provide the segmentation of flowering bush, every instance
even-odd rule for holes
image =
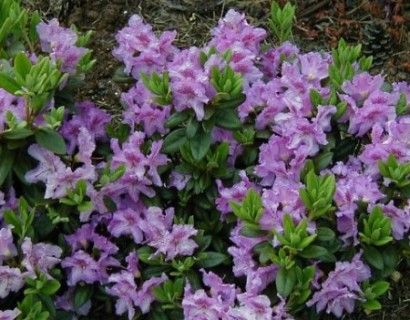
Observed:
[[[340,317],[357,309],[368,312],[382,308],[378,299],[389,289],[388,279],[409,250],[410,208],[410,148],[407,136],[410,132],[410,85],[406,83],[387,84],[382,76],[368,74],[372,58],[360,57],[360,46],[350,47],[342,40],[332,53],[318,52],[301,53],[295,45],[285,41],[278,48],[260,49],[267,31],[248,25],[243,14],[230,10],[212,31],[213,39],[203,48],[178,49],[172,43],[177,33],[168,31],[159,36],[138,16],[131,16],[128,26],[117,33],[118,46],[112,54],[125,64],[124,72],[136,83],[120,97],[125,109],[120,124],[90,102],[73,103],[72,90],[82,81],[94,62],[85,46],[91,34],[80,35],[74,30],[60,27],[57,21],[41,22],[37,14],[30,15],[11,0],[2,0],[0,20],[3,26],[0,35],[2,66],[0,74],[1,221],[0,236],[0,319],[77,319],[113,301],[116,315],[126,314],[129,319],[291,319],[309,314],[315,320],[323,311]],[[30,49],[15,51],[16,45]],[[39,53],[35,44],[39,40],[41,49]],[[290,34],[282,29],[282,38]]]

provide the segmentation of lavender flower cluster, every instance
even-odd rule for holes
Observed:
[[[41,273],[62,283],[53,305],[75,319],[88,314],[100,301],[91,294],[95,291],[115,299],[116,315],[127,314],[129,320],[145,315],[151,319],[170,310],[181,319],[193,320],[242,319],[290,320],[306,306],[340,317],[369,301],[364,289],[373,278],[384,279],[370,261],[363,223],[378,207],[391,224],[391,243],[409,246],[410,202],[404,192],[397,196],[397,181],[382,174],[378,165],[393,155],[399,166],[410,162],[410,119],[406,112],[398,112],[397,105],[404,102],[404,110],[410,110],[410,84],[394,83],[387,90],[383,76],[361,71],[357,63],[353,65],[355,74],[335,92],[329,83],[329,68],[334,62],[331,54],[322,52],[303,53],[289,41],[274,49],[260,50],[268,32],[248,24],[243,14],[230,10],[212,31],[213,38],[204,48],[179,49],[172,44],[177,32],[166,31],[159,36],[138,16],[131,16],[128,26],[117,33],[118,46],[112,54],[126,65],[124,71],[135,79],[135,85],[120,98],[125,106],[120,127],[129,129],[125,139],[104,129],[113,119],[91,102],[77,103],[75,114],[67,112],[59,131],[67,143],[67,154],[61,157],[33,142],[26,150],[35,165],[24,173],[26,183],[36,185],[43,193],[44,204],[30,204],[36,218],[52,226],[48,234],[21,238],[12,225],[0,219],[0,297],[12,299],[24,290],[27,278],[36,279]],[[285,235],[287,214],[296,226],[306,220],[308,235],[317,235],[322,227],[334,228],[336,248],[329,253],[336,259],[306,258],[303,267],[314,266],[314,273],[307,286],[308,294],[300,307],[291,294],[281,294],[277,288],[283,266],[263,258],[256,248],[266,244],[275,254],[286,247],[271,230]],[[188,114],[201,127],[208,125],[220,94],[212,82],[215,70],[223,71],[228,68],[241,77],[244,100],[236,107],[241,126],[239,131],[211,125],[211,146],[203,162],[193,159],[182,144],[176,152],[164,153],[165,140],[175,131],[166,121],[176,114]],[[333,158],[317,172],[318,177],[335,176],[334,209],[325,219],[309,219],[309,210],[299,191],[309,185],[302,177],[308,161],[319,159],[324,152],[335,153],[344,139],[357,143],[346,157]],[[60,65],[62,72],[73,73],[86,49],[76,47],[76,34],[53,21],[38,24],[42,50]],[[249,221],[234,216],[232,203],[244,203],[250,188],[261,198],[262,208],[256,235],[245,234],[244,229]],[[26,118],[24,101],[0,89],[0,131],[6,127],[5,113],[11,110],[20,122]],[[143,78],[154,74],[169,75],[170,104],[157,103],[158,94],[150,90]],[[19,190],[12,187],[0,193],[0,212],[19,212]],[[211,175],[212,169],[218,164],[217,147],[228,145],[224,165],[230,174]],[[17,319],[22,311],[16,308],[0,312],[0,319]],[[195,190],[194,183],[199,179],[193,168],[207,172],[203,189]],[[250,129],[255,137],[250,144],[244,143],[238,133],[245,128]],[[312,91],[321,95],[322,104],[314,105]],[[76,301],[85,287],[90,294],[80,303]],[[66,220],[51,224],[56,212]],[[244,165],[245,155],[251,156],[254,149],[254,158]],[[181,278],[181,287],[172,291],[168,284],[176,286]],[[176,298],[164,295],[160,292],[174,292]],[[345,105],[345,113],[339,114],[340,105]],[[219,257],[220,261],[211,261],[211,257]]]

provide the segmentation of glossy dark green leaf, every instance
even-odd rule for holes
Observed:
[[[309,259],[318,258],[327,254],[328,252],[326,248],[316,245],[310,245],[304,249],[300,255],[301,256],[307,259]]]
[[[20,52],[16,56],[14,60],[14,68],[13,68],[15,75],[18,75],[20,79],[18,80],[23,81],[19,84],[24,85],[24,81],[27,74],[29,74],[30,70],[31,70],[32,64],[28,57],[24,53]]]
[[[377,269],[382,270],[384,266],[383,257],[380,251],[380,250],[377,249],[371,246],[367,246],[364,248],[364,252],[363,254],[364,260]]]
[[[242,125],[236,109],[218,109],[214,115],[215,119],[215,125],[222,128],[229,130],[235,130],[241,128]]]
[[[173,131],[168,134],[165,138],[163,143],[161,152],[167,154],[178,152],[182,146],[183,146],[186,141],[186,130],[185,128],[181,128]]]
[[[34,134],[34,133],[31,129],[25,128],[17,128],[19,129],[14,129],[10,131],[7,131],[3,133],[3,137],[10,140],[14,140],[23,139],[28,137]]]
[[[190,146],[192,155],[194,159],[198,161],[204,158],[208,152],[209,149],[211,144],[211,132],[205,132],[204,130],[200,129],[199,129],[195,136],[190,140],[189,141]]]
[[[59,282],[56,280],[48,280],[41,289],[40,292],[45,295],[50,296],[54,294],[58,291],[61,286]]]
[[[2,88],[8,92],[12,94],[21,89],[17,82],[11,77],[5,73],[4,72],[0,72],[0,88]]]
[[[286,297],[290,295],[295,285],[296,281],[296,276],[295,271],[294,269],[286,270],[285,268],[281,268],[278,272],[276,276],[276,285],[278,292],[281,296]]]
[[[382,307],[379,301],[375,299],[372,299],[368,300],[364,303],[362,305],[363,308],[369,310],[380,310]]]
[[[166,120],[165,125],[165,127],[169,128],[173,128],[181,124],[189,118],[189,114],[186,112],[177,112],[173,114]]]
[[[85,304],[91,297],[93,293],[93,286],[89,285],[85,285],[81,286],[82,285],[77,285],[76,289],[75,287],[73,302],[75,308],[79,308]]]
[[[209,268],[217,266],[225,262],[228,258],[225,254],[217,252],[211,251],[206,251],[208,252],[203,252],[206,254],[206,258],[202,260],[197,261],[197,265],[201,268]]]
[[[15,160],[15,152],[4,148],[0,155],[0,186],[3,184],[11,170],[13,166],[13,164]]]
[[[59,133],[54,130],[50,128],[42,128],[35,133],[35,138],[37,143],[44,148],[57,154],[61,154],[61,155],[66,153],[66,146],[65,142],[63,138]]]
[[[317,230],[317,239],[323,241],[329,241],[334,239],[336,235],[335,236],[335,232],[331,229],[326,227],[319,227]]]

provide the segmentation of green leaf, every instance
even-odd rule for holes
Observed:
[[[12,94],[21,89],[21,88],[15,80],[4,72],[0,72],[0,88],[2,88],[8,92]]]
[[[32,67],[32,64],[29,59],[24,53],[20,52],[16,56],[14,60],[14,73],[20,78],[19,83],[21,81],[20,85],[22,86],[26,83],[24,83],[26,75],[29,74]]]
[[[11,150],[5,149],[1,152],[0,157],[0,186],[3,184],[11,170],[13,166],[13,164],[15,160],[15,155],[17,154]]]
[[[365,260],[366,261],[371,265],[377,269],[382,270],[384,266],[383,257],[380,251],[377,249],[371,246],[368,246],[364,247],[364,252],[363,256]]]
[[[388,289],[390,285],[389,282],[385,281],[379,281],[372,285],[372,292],[378,297],[384,294]]]
[[[189,114],[186,112],[177,112],[173,114],[166,120],[165,125],[165,127],[169,128],[173,128],[179,125],[185,121],[189,118]]]
[[[334,239],[335,237],[336,236],[334,231],[329,228],[325,227],[319,227],[317,230],[317,239],[323,241],[329,241]]]
[[[309,259],[318,258],[327,254],[328,252],[329,251],[325,248],[317,245],[311,245],[307,247],[299,254],[299,255],[307,259]]]
[[[240,233],[241,235],[252,238],[253,237],[257,237],[266,236],[266,232],[260,229],[259,225],[255,225],[255,228],[250,228],[249,226],[245,226],[241,228]]]
[[[34,134],[34,133],[31,129],[25,128],[17,128],[10,131],[6,131],[3,133],[3,137],[10,140],[17,140],[26,138]]]
[[[196,134],[200,126],[200,124],[196,119],[196,117],[192,116],[188,121],[187,125],[186,126],[186,136],[190,139],[192,139]]]
[[[333,157],[333,152],[322,152],[322,153],[315,157],[313,160],[315,167],[315,171],[318,172],[319,172],[328,167],[328,166],[331,162]]]
[[[296,274],[294,269],[287,270],[284,268],[280,268],[276,276],[276,285],[278,292],[281,296],[286,297],[290,295],[295,285],[296,279]]]
[[[367,310],[380,310],[382,306],[381,305],[379,301],[375,299],[370,299],[372,300],[367,300],[366,302],[362,304],[362,307]]]
[[[399,100],[395,106],[396,112],[397,115],[401,115],[406,114],[408,110],[407,105],[408,105],[407,101],[406,96],[403,92],[402,94],[401,92]]]
[[[206,132],[202,129],[199,129],[193,139],[189,140],[191,152],[194,159],[198,161],[204,158],[206,154],[207,154],[211,144],[211,133],[210,131]]]
[[[89,285],[83,285],[85,286],[77,285],[74,292],[74,297],[73,301],[74,305],[75,308],[79,308],[85,304],[91,297],[93,293],[93,287]]]
[[[318,91],[314,89],[310,89],[310,100],[313,106],[317,107],[319,105],[323,105],[323,98]]]
[[[236,109],[220,109],[218,110],[217,110],[214,117],[215,117],[215,125],[222,128],[229,130],[235,130],[241,128],[242,125],[239,118],[238,113]]]
[[[52,129],[48,128],[42,128],[35,133],[35,138],[37,143],[44,148],[57,154],[58,154],[62,155],[66,153],[66,145],[64,140],[62,136],[57,132]]]
[[[21,221],[20,220],[14,211],[10,210],[7,210],[3,212],[3,218],[9,226],[10,225],[14,227],[13,230],[12,228],[13,233],[20,234],[22,227]]]
[[[186,139],[186,130],[185,128],[181,128],[175,130],[171,132],[165,137],[162,148],[161,152],[166,154],[178,152],[182,146],[187,140]]]
[[[211,251],[205,251],[207,252],[202,252],[206,254],[206,256],[203,260],[199,260],[195,263],[201,268],[209,268],[217,266],[227,261],[228,257],[225,254],[217,252]]]
[[[40,292],[45,295],[48,296],[50,296],[54,294],[58,291],[61,286],[59,282],[56,280],[48,280],[41,289]]]

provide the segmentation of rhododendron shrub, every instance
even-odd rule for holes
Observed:
[[[141,17],[134,15],[116,37],[118,45],[112,54],[124,64],[123,76],[129,76],[134,85],[120,97],[124,108],[121,121],[114,121],[110,115],[91,102],[75,102],[69,99],[73,88],[92,67],[91,53],[84,47],[90,35],[78,35],[74,30],[61,27],[55,19],[45,22],[5,0],[9,14],[19,10],[25,18],[16,23],[31,37],[21,37],[10,30],[1,56],[3,67],[0,72],[0,154],[1,158],[0,191],[0,317],[7,319],[79,319],[100,312],[105,304],[128,319],[250,319],[283,320],[304,317],[319,318],[323,312],[339,318],[348,313],[381,309],[379,299],[389,288],[389,277],[407,257],[403,255],[409,248],[410,210],[410,147],[408,142],[410,85],[404,82],[387,84],[382,75],[370,75],[371,59],[360,56],[360,46],[350,47],[342,40],[332,52],[302,52],[290,41],[262,51],[262,42],[269,39],[268,31],[248,24],[243,14],[230,10],[212,31],[212,39],[205,47],[177,48],[173,43],[177,33],[168,31],[158,35]],[[16,53],[8,44],[18,40],[28,51]]]

